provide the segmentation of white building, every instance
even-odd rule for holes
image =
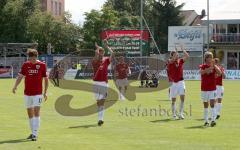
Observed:
[[[217,57],[219,57],[222,62],[222,64],[224,64],[226,69],[233,70],[239,70],[240,68],[240,13],[234,13],[234,12],[230,14],[216,14],[210,15],[210,20],[209,22],[212,29],[213,34],[211,36],[211,40],[210,44],[211,50],[215,53]],[[207,25],[207,20],[203,20],[203,25]]]

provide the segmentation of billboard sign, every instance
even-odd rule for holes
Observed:
[[[171,51],[175,49],[175,45],[179,47],[179,45],[183,44],[187,50],[188,51],[202,51],[203,49],[204,44],[207,42],[207,27],[205,26],[170,26],[168,29],[168,51]]]
[[[0,78],[8,78],[12,77],[12,68],[9,66],[5,67],[0,67]]]
[[[129,56],[140,56],[141,54],[140,48],[140,44],[141,38],[143,42],[143,53],[142,51],[143,56],[144,56],[148,55],[149,43],[149,39],[150,35],[148,31],[146,30],[142,31],[142,38],[141,37],[141,30],[106,30],[101,33],[101,37],[102,41],[105,40],[107,40],[109,44],[110,47],[118,54],[126,54]]]

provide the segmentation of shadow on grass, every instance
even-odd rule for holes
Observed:
[[[73,126],[69,127],[69,129],[82,128],[91,128],[99,126],[96,124],[92,124],[90,125],[85,125],[77,126]]]
[[[12,140],[0,141],[0,144],[4,144],[9,143],[9,144],[20,143],[27,142],[31,142],[31,140],[25,139],[15,139],[17,140]]]
[[[202,125],[199,125],[195,126],[185,127],[185,129],[204,129],[208,128]]]
[[[161,120],[157,120],[151,121],[149,122],[156,123],[166,122],[177,121],[181,119],[172,120],[174,119],[163,119]]]
[[[171,102],[171,100],[167,100],[169,99],[165,100],[156,100],[158,101]]]
[[[196,121],[204,121],[204,119],[196,119]]]

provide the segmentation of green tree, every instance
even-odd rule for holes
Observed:
[[[28,17],[32,15],[37,8],[38,8],[39,4],[37,0],[1,0],[0,7],[1,8],[0,12],[0,22],[1,20],[0,29],[0,42],[29,42],[30,40],[27,34],[27,23],[26,21]]]
[[[67,12],[63,19],[57,19],[55,18],[50,14],[46,12],[37,11],[36,13],[31,16],[28,20],[28,33],[32,40],[32,42],[36,42],[39,44],[38,49],[45,53],[46,54],[48,42],[49,44],[50,42],[53,47],[55,53],[68,53],[72,51],[77,50],[76,49],[80,43],[81,34],[80,31],[80,26],[77,25],[70,22],[64,22],[67,20],[72,20],[68,17],[72,17]]]
[[[168,26],[178,26],[182,25],[182,19],[179,15],[180,11],[184,5],[185,4],[178,5],[177,7],[175,0],[160,0],[158,1],[152,0],[149,4],[150,13],[146,15],[148,17],[145,17],[151,28],[152,27],[153,29],[154,37],[157,43],[158,46],[159,44],[161,51],[163,53],[167,52],[168,34]]]
[[[86,19],[85,17],[85,21],[83,25],[83,31],[84,43],[83,48],[91,49],[94,48],[94,42],[96,42],[101,43],[100,34],[104,29],[111,29],[116,28],[117,25],[119,21],[119,19],[117,15],[117,13],[112,7],[108,6],[104,6],[100,11],[95,10],[91,10],[91,12],[87,13],[85,13]]]
[[[50,14],[46,12],[42,12],[40,9],[39,0],[1,0],[0,5],[0,42],[5,43],[10,42],[19,43],[38,42],[38,48],[42,53],[46,53],[48,43],[51,43],[56,53],[67,53],[71,51],[76,49],[80,44],[81,34],[81,30],[80,26],[72,23],[71,21],[71,17],[70,13],[66,12],[62,18],[55,18]]]
[[[178,5],[177,5],[175,0],[143,0],[144,4],[144,18],[146,19],[147,23],[154,35],[154,39],[155,39],[157,44],[160,48],[162,52],[166,52],[167,50],[168,28],[168,26],[175,26],[182,25],[182,18],[179,17],[180,10],[181,10],[184,4]],[[109,0],[103,5],[111,6],[114,10],[118,12],[119,22],[118,26],[115,27],[117,28],[128,28],[133,29],[131,28],[139,29],[140,25],[140,9],[141,1],[139,0]],[[146,24],[144,24],[144,28],[146,28]]]

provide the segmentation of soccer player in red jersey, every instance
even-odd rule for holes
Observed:
[[[222,100],[224,91],[223,82],[223,78],[225,78],[225,72],[224,67],[220,64],[220,60],[217,58],[215,58],[215,63],[219,68],[221,71],[221,75],[217,75],[216,78],[216,105],[215,103],[216,111],[216,119],[219,119],[220,118],[220,114],[222,107]]]
[[[119,56],[119,62],[116,66],[115,68],[116,78],[116,84],[119,90],[119,98],[120,100],[124,100],[125,98],[124,96],[126,92],[128,84],[128,80],[127,77],[130,72],[130,69],[127,63],[125,63],[124,58],[122,55],[120,58]]]
[[[181,100],[180,107],[179,119],[184,119],[184,108],[185,90],[185,84],[183,76],[183,66],[185,62],[189,57],[189,55],[183,47],[184,46],[181,46],[184,56],[181,58],[179,58],[179,54],[178,54],[177,50],[171,52],[170,54],[170,58],[167,65],[168,74],[168,78],[172,81],[172,84],[170,88],[170,97],[172,100],[172,108],[173,118],[176,119],[177,119],[176,110],[176,99],[179,94]]]
[[[25,88],[24,92],[25,98],[25,104],[26,106],[29,119],[30,127],[32,132],[28,138],[32,140],[32,141],[36,141],[38,136],[38,132],[40,125],[40,107],[42,102],[43,96],[46,102],[47,98],[48,80],[48,78],[46,74],[47,71],[46,64],[38,60],[37,61],[38,55],[38,54],[37,50],[33,49],[28,49],[28,54],[29,60],[24,63],[18,75],[17,79],[13,88],[12,91],[15,95],[18,86],[23,78],[25,77]],[[44,78],[44,91],[42,94],[42,82]]]
[[[113,54],[114,54],[112,50],[108,45],[107,41],[105,39],[104,43],[107,48],[111,54],[110,57],[104,57],[104,50],[103,48],[98,46],[97,43],[95,44],[96,48],[96,51],[95,56],[92,61],[92,65],[94,74],[93,77],[94,85],[93,90],[94,88],[95,97],[97,101],[98,111],[98,125],[100,126],[104,123],[103,119],[104,113],[104,103],[107,97],[108,81],[108,67],[112,61],[113,59]]]
[[[216,125],[216,120],[215,122],[216,116],[214,105],[215,105],[216,89],[216,78],[215,80],[216,74],[221,75],[221,71],[217,65],[215,65],[215,63],[213,59],[213,54],[210,52],[206,52],[204,55],[204,59],[205,63],[201,65],[200,64],[201,82],[201,97],[203,102],[204,108],[204,119],[205,121],[204,126],[208,126],[209,125],[208,120],[208,110],[209,104],[210,102],[211,112],[211,125],[212,127]]]

